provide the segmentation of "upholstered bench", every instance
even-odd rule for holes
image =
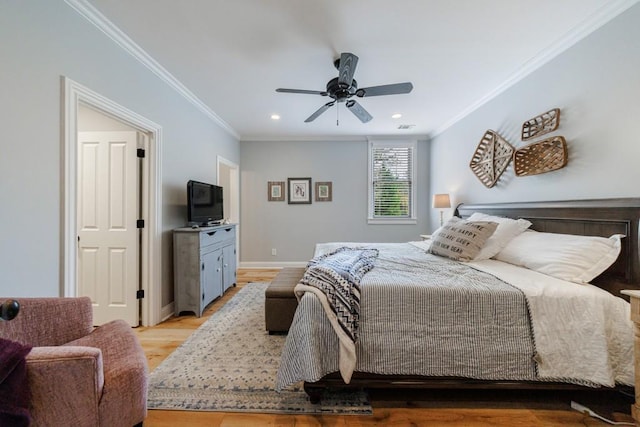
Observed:
[[[265,295],[265,319],[266,329],[269,333],[280,332],[288,332],[294,316],[298,303],[294,293],[294,288],[304,274],[305,268],[283,268],[276,276],[266,290]]]

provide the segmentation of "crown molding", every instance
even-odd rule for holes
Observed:
[[[559,40],[533,57],[518,70],[496,88],[433,131],[430,137],[435,137],[442,133],[464,118],[508,89],[559,55],[596,30],[640,1],[640,0],[615,0],[603,6],[586,20],[571,29]]]
[[[330,141],[359,142],[366,141],[366,136],[308,136],[276,135],[272,135],[270,136],[249,136],[240,138],[240,142],[315,142]]]
[[[65,0],[66,3],[84,18],[105,34],[124,50],[131,55],[187,100],[195,106],[228,133],[238,139],[240,139],[240,135],[192,92],[168,71],[163,67],[121,30],[86,0]]]
[[[421,134],[408,134],[406,135],[384,135],[368,136],[364,135],[358,136],[261,136],[245,137],[241,138],[240,142],[323,142],[368,142],[371,138],[376,139],[392,140],[393,139],[406,140],[408,139],[422,141],[431,139],[429,135]]]

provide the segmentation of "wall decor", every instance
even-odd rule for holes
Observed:
[[[522,140],[525,141],[551,132],[557,129],[559,125],[560,115],[560,108],[555,108],[539,115],[523,123],[522,128]]]
[[[285,181],[268,181],[268,201],[285,201]]]
[[[288,204],[312,204],[311,193],[311,178],[288,178]]]
[[[332,201],[332,182],[315,182],[315,202],[328,202]]]
[[[470,162],[470,167],[479,180],[488,188],[493,187],[509,164],[513,155],[514,147],[510,144],[496,132],[492,130],[487,130],[478,145],[474,153]]]
[[[566,166],[568,160],[566,142],[564,136],[556,136],[524,146],[516,150],[513,156],[514,162],[514,168],[516,176],[527,176],[540,174],[560,169]]]

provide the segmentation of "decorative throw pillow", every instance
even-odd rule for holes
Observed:
[[[529,221],[524,219],[514,219],[484,214],[476,212],[471,215],[468,219],[470,221],[488,221],[498,223],[498,227],[492,236],[491,235],[480,252],[473,260],[482,260],[491,258],[498,254],[513,238],[519,235],[529,228],[533,224]]]
[[[496,222],[480,221],[469,221],[463,220],[457,217],[453,217],[432,235],[431,240],[430,253],[437,255],[464,262],[472,260],[479,254],[481,249],[489,237],[494,233],[498,226]]]
[[[560,279],[577,283],[588,283],[603,272],[616,261],[621,250],[621,239],[623,235],[617,234],[608,238],[602,237],[573,235],[530,231],[526,231],[513,239],[507,245],[496,257],[498,260],[525,267]]]

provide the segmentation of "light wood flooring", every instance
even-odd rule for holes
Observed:
[[[373,410],[373,416],[323,415],[292,415],[150,410],[144,423],[146,427],[208,426],[449,426],[607,426],[604,422],[583,415],[570,408],[570,400],[575,400],[608,417],[613,417],[617,421],[634,422],[630,416],[629,399],[620,395],[568,394],[564,392],[507,392],[485,391],[463,392],[458,391],[386,392],[375,391],[370,394]],[[238,286],[228,290],[225,295],[210,305],[201,318],[189,315],[172,318],[154,327],[140,327],[135,329],[147,356],[150,371],[157,366],[194,331],[233,296],[243,286],[250,286],[251,282],[269,281],[278,273],[277,269],[239,269],[238,274]]]

